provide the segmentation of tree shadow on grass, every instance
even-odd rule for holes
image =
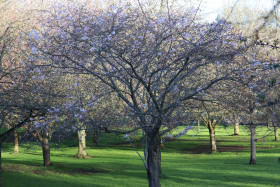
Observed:
[[[190,148],[186,148],[182,151],[185,153],[194,154],[206,154],[211,153],[211,149],[210,145],[200,145]],[[223,145],[217,145],[217,148],[218,152],[239,152],[244,151],[249,149],[249,147],[247,146],[228,145],[227,146]]]
[[[114,160],[110,161],[107,159],[112,159],[112,157],[100,158],[97,160],[92,159],[84,160],[77,162],[77,159],[68,159],[64,161],[59,161],[61,162],[56,161],[52,162],[51,167],[44,167],[42,160],[34,162],[34,160],[19,160],[11,158],[7,158],[3,159],[4,170],[17,172],[21,170],[20,168],[26,167],[31,168],[30,170],[34,171],[36,175],[36,173],[41,174],[47,172],[50,174],[56,174],[79,175],[88,175],[100,173],[114,173],[118,175],[121,173],[126,173],[137,178],[139,171],[140,173],[144,172],[145,174],[145,169],[143,165],[140,166],[136,164],[131,164],[136,161],[134,160],[139,158],[138,162],[140,162],[140,159],[136,154],[134,158],[126,158],[118,159],[114,158]],[[133,174],[127,171],[133,169]],[[104,162],[104,159],[107,160],[106,162]],[[36,172],[41,171],[43,172]]]
[[[80,186],[87,187],[93,186],[98,187],[107,187],[106,183],[102,184],[95,183],[93,179],[90,184],[86,182],[88,181],[82,181],[78,179],[72,178],[67,177],[69,178],[58,177],[52,176],[48,177],[37,175],[24,174],[22,173],[8,171],[4,171],[3,174],[3,186],[19,187],[23,187],[27,186],[32,187],[45,186],[45,187],[49,186],[56,187],[82,187]]]
[[[163,152],[168,153],[174,152],[173,153],[179,152],[185,154],[207,154],[211,153],[211,147],[209,143],[209,140],[197,139],[194,139],[190,140],[173,140],[169,141],[165,144],[165,148],[161,151]],[[244,141],[245,145],[238,145],[234,144],[232,145],[224,144],[224,142],[235,142],[233,141],[227,141],[219,140],[221,141],[217,141],[217,148],[218,152],[249,152],[250,150],[250,142],[246,141]],[[266,150],[263,152],[267,152],[267,150],[272,149],[271,152],[275,152],[275,149],[278,147],[274,145],[273,146],[269,145],[259,145],[261,144],[257,145],[257,152],[262,152],[262,150]]]
[[[257,165],[249,165],[249,157],[234,158],[224,158],[218,157],[214,158],[215,154],[214,157],[207,157],[195,162],[188,161],[184,164],[173,160],[171,161],[174,167],[168,169],[165,174],[167,175],[168,179],[174,182],[186,184],[189,186],[195,186],[200,183],[202,187],[203,186],[265,186],[273,186],[280,181],[278,175],[279,171],[280,171],[279,167],[272,167],[277,163],[276,158],[272,157],[268,157],[264,156],[257,157]],[[199,183],[196,181],[200,181]]]
[[[187,174],[180,174],[180,172],[179,171],[175,169],[171,169],[167,175],[168,175],[168,180],[170,180],[177,183],[177,187],[184,184],[188,184],[185,186],[196,186],[198,183],[197,181],[201,181],[199,183],[202,186],[208,186],[206,187],[215,186],[261,186],[263,185],[272,186],[278,182],[280,180],[274,179],[272,179],[268,177],[254,176],[254,174],[249,175],[245,175],[242,171],[241,174],[233,174],[235,175],[223,174],[231,170],[222,170],[215,172],[210,172],[205,169],[204,171],[202,170],[198,170],[200,171],[194,170],[192,171]],[[172,175],[172,173],[176,173],[178,175]],[[171,173],[170,175],[168,174]]]

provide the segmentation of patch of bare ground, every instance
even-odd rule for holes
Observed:
[[[9,171],[18,172],[20,169],[20,165],[14,165],[2,164],[2,169],[5,171]]]
[[[74,170],[73,169],[70,173],[69,171],[69,174],[77,174],[88,175],[96,173],[103,173],[107,171],[101,170],[97,170],[92,168],[88,169],[82,168],[78,168]]]
[[[45,175],[49,174],[54,175],[58,175],[62,174],[73,175],[77,174],[84,175],[88,175],[96,173],[101,173],[108,172],[104,170],[100,170],[92,168],[75,168],[77,169],[70,168],[66,168],[68,167],[64,165],[59,163],[52,163],[52,165],[54,165],[63,169],[63,171],[58,171],[51,168],[50,168],[47,170],[41,170],[40,167],[28,165],[18,165],[6,164],[2,164],[2,169],[5,171],[19,172],[36,174],[37,175]]]
[[[249,146],[244,146],[234,145],[231,145],[227,146],[217,146],[218,151],[221,152],[238,152],[243,151],[249,149]]]
[[[44,175],[47,173],[44,171],[39,169],[38,167],[29,165],[16,165],[6,164],[2,164],[2,169],[5,171],[20,172],[29,173],[33,173],[39,175]]]
[[[165,141],[168,142],[178,141],[189,142],[208,142],[208,140],[202,139],[183,139],[169,138],[165,138]],[[232,140],[216,140],[216,142],[248,142],[248,139],[244,138],[238,138],[240,139]]]
[[[63,168],[66,168],[66,166],[60,163],[51,163],[51,165],[56,166]]]
[[[249,150],[250,148],[250,146],[246,146],[232,145],[217,145],[217,148],[218,152],[240,152],[245,150]],[[202,145],[191,148],[185,148],[184,151],[185,152],[192,154],[203,154],[210,153],[211,151],[211,149],[209,145]],[[275,147],[260,147],[256,149],[270,149]]]
[[[197,154],[210,153],[210,146],[206,145],[201,145],[199,146],[188,148],[183,149],[184,152],[191,154]]]
[[[82,155],[76,154],[78,155],[73,156],[74,158],[81,159],[88,159],[92,157],[88,155]]]
[[[32,173],[39,175],[45,175],[47,173],[45,171],[39,170],[32,170]]]
[[[100,170],[92,168],[74,168],[76,169],[69,168],[66,166],[62,164],[58,163],[52,163],[52,165],[62,168],[63,168],[64,171],[52,171],[54,170],[50,171],[50,172],[54,174],[65,174],[72,175],[77,174],[88,175],[96,173],[101,173],[108,172],[104,170]]]
[[[272,149],[277,147],[258,147],[260,148],[256,148],[259,149]]]

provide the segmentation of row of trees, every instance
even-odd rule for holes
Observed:
[[[161,140],[177,126],[190,125],[192,121],[199,119],[209,128],[212,151],[216,151],[215,138],[215,128],[221,121],[241,122],[250,125],[252,140],[252,149],[251,164],[256,164],[255,141],[255,125],[270,121],[276,125],[279,121],[277,113],[279,97],[279,67],[276,44],[265,43],[257,37],[245,36],[237,26],[222,18],[213,23],[202,23],[197,16],[197,9],[189,8],[179,9],[165,1],[159,8],[138,1],[137,5],[127,3],[113,4],[100,9],[76,2],[67,2],[55,3],[46,11],[31,12],[36,19],[25,20],[27,27],[4,27],[1,37],[1,77],[0,93],[1,125],[7,123],[13,127],[0,135],[0,146],[6,136],[19,127],[27,123],[31,125],[30,130],[36,133],[42,143],[45,166],[50,165],[50,151],[49,142],[54,132],[63,129],[64,135],[74,130],[78,132],[80,149],[77,156],[86,158],[85,130],[103,130],[120,134],[129,134],[134,131],[142,130],[143,150],[143,160],[150,186],[160,186],[161,164]],[[20,21],[13,25],[22,25]]]

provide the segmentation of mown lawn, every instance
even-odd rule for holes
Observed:
[[[258,127],[259,139],[257,146],[257,165],[248,165],[250,156],[250,148],[248,132],[245,127],[240,129],[241,136],[232,136],[233,131],[233,127],[229,127],[225,128],[222,126],[217,129],[216,136],[219,152],[214,154],[209,154],[209,139],[207,129],[202,127],[198,134],[196,127],[188,132],[188,134],[175,140],[165,142],[165,147],[162,151],[162,163],[163,175],[161,181],[162,186],[174,187],[189,186],[273,186],[280,182],[280,164],[278,160],[280,153],[279,142],[273,141],[273,134],[263,139],[260,138],[268,134],[267,127]],[[35,146],[31,149],[27,149],[28,145],[22,143],[19,154],[12,154],[13,148],[12,143],[6,143],[2,153],[3,169],[3,186],[15,187],[26,186],[32,187],[45,186],[57,187],[94,186],[136,186],[148,186],[144,166],[140,158],[129,143],[125,142],[122,136],[112,136],[112,134],[102,134],[100,141],[100,146],[96,148],[92,146],[91,137],[88,137],[88,154],[92,157],[89,159],[76,159],[72,156],[77,152],[76,140],[69,141],[61,145],[52,144],[51,156],[52,166],[46,169],[42,165],[41,147]],[[136,146],[140,143],[136,141]]]

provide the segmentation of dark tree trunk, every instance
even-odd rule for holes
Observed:
[[[240,134],[239,131],[239,122],[236,122],[234,125],[234,135],[239,135]]]
[[[95,130],[94,131],[93,138],[93,142],[96,147],[98,147],[98,129],[97,129]]]
[[[267,122],[267,127],[271,127],[272,126],[272,122],[270,121]]]
[[[249,128],[252,128],[250,129],[251,131],[251,158],[249,164],[254,165],[256,164],[256,127],[257,126],[253,125]]]
[[[148,146],[147,165],[147,174],[149,183],[149,187],[160,187],[160,183],[159,179],[161,174],[161,140],[159,136],[159,130],[154,130],[154,129],[150,131],[152,132],[148,132]]]
[[[17,154],[19,153],[19,144],[18,135],[18,131],[16,130],[14,130],[14,153]]]
[[[50,156],[50,147],[48,138],[42,138],[41,144],[43,153],[44,166],[48,167],[49,166],[51,165]]]
[[[210,141],[211,149],[211,153],[217,152],[216,142],[215,137],[215,129],[214,129],[210,127],[209,129]]]
[[[162,172],[161,163],[161,148],[160,146],[160,151],[158,155],[158,160],[157,158],[158,162],[159,172],[160,178],[162,176]],[[161,143],[161,145],[162,145],[162,144]]]
[[[275,137],[275,141],[278,141],[279,140],[277,128],[277,125],[274,124],[274,131]]]
[[[161,149],[164,149],[164,144],[161,136]]]

